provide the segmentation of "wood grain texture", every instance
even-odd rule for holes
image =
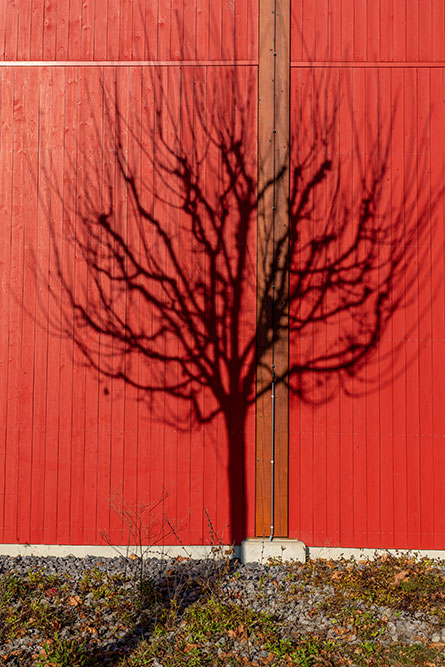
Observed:
[[[289,197],[288,178],[289,132],[289,56],[290,22],[289,5],[285,2],[276,2],[276,57],[274,53],[274,1],[262,0],[260,4],[258,156],[258,192],[266,192],[259,202],[258,218],[257,279],[258,310],[268,290],[271,304],[265,311],[266,322],[258,322],[257,353],[257,387],[256,426],[256,536],[269,535],[271,530],[271,428],[272,418],[271,395],[271,379],[272,351],[269,343],[272,329],[280,329],[274,348],[275,370],[277,377],[283,377],[288,367],[288,333],[285,313],[281,322],[272,323],[272,291],[265,286],[270,282],[270,276],[275,254],[275,240],[286,235],[288,227],[288,201]],[[274,531],[276,536],[287,536],[288,530],[288,390],[285,383],[279,381],[276,385],[275,412],[275,458]],[[280,274],[288,268],[280,265],[277,269],[276,282],[280,281]],[[276,177],[281,170],[286,171],[283,178]],[[274,212],[274,188],[276,212]]]
[[[444,303],[443,299],[444,177],[443,123],[444,113],[444,9],[441,1],[375,3],[364,0],[332,2],[327,13],[324,1],[292,2],[292,34],[291,132],[304,147],[304,137],[298,122],[305,82],[311,79],[320,87],[323,75],[336,95],[339,109],[332,154],[340,156],[343,165],[338,186],[350,212],[356,209],[359,190],[357,156],[369,155],[377,140],[379,160],[383,161],[384,125],[389,143],[384,182],[376,209],[383,225],[395,225],[402,214],[406,231],[401,243],[410,260],[393,284],[388,298],[401,301],[373,354],[366,361],[361,372],[351,377],[346,387],[340,381],[319,404],[290,395],[290,441],[295,444],[290,453],[290,534],[314,545],[431,548],[444,548],[443,483],[439,482],[438,470],[443,464],[443,384],[439,378],[443,373]],[[355,338],[359,335],[358,320],[338,319],[313,343],[322,350],[345,328]],[[312,107],[305,117],[329,118],[331,106],[324,94]],[[291,365],[301,354],[302,338],[291,333],[290,346]],[[413,240],[407,231],[419,215],[423,221]],[[379,247],[380,260],[385,257],[385,243]],[[325,196],[319,193],[320,208]]]
[[[4,0],[0,12],[0,60],[88,61],[101,60],[139,61],[144,60],[242,60],[255,61],[257,57],[258,37],[257,0],[241,0],[213,2],[206,0],[74,0],[58,0],[52,3],[45,0]]]

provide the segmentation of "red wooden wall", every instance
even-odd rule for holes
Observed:
[[[157,395],[149,411],[139,392],[118,380],[106,380],[88,366],[71,338],[57,335],[62,311],[48,220],[61,240],[62,257],[78,286],[89,280],[85,267],[64,237],[68,217],[82,204],[89,179],[117,169],[104,116],[108,90],[117,91],[127,122],[155,113],[153,80],[160,77],[177,116],[164,116],[166,133],[181,125],[179,98],[181,89],[195,79],[205,92],[209,107],[231,108],[231,97],[215,98],[215,82],[228,72],[234,74],[242,101],[255,99],[258,63],[258,0],[107,0],[32,0],[5,0],[0,6],[0,152],[0,206],[3,229],[0,246],[0,542],[64,544],[126,542],[125,525],[109,504],[114,495],[135,506],[163,501],[155,516],[160,526],[168,517],[184,544],[209,542],[208,515],[218,536],[230,540],[230,491],[227,476],[228,440],[222,415],[199,426],[183,418],[179,402]],[[291,0],[291,172],[314,137],[330,131],[326,154],[338,166],[339,191],[352,212],[357,208],[360,167],[390,147],[377,211],[386,224],[402,217],[408,228],[423,220],[407,266],[389,297],[402,299],[379,344],[356,375],[330,373],[317,384],[314,375],[305,377],[305,402],[290,394],[289,471],[289,534],[311,545],[445,549],[444,418],[445,320],[443,199],[436,196],[444,186],[445,66],[445,10],[442,0]],[[313,323],[302,336],[290,335],[290,362],[295,361],[306,344],[324,350],[339,336],[354,332],[354,318],[343,317],[321,329]],[[246,422],[247,535],[254,535],[254,418],[249,412]],[[141,180],[150,172],[150,161],[131,132],[125,132],[125,151]],[[321,184],[310,223],[314,230],[332,195],[333,182]],[[113,203],[126,211],[127,193],[121,183],[113,192]],[[251,310],[246,309],[242,339],[247,342],[254,326]],[[168,215],[173,224],[186,223],[172,205]],[[256,117],[249,119],[254,160]],[[213,396],[206,389],[200,398],[211,408]],[[128,209],[121,219],[131,227]],[[234,423],[231,436],[237,438],[239,425]],[[177,541],[172,534],[160,541]]]
[[[369,164],[373,143],[382,160],[387,145],[388,159],[376,210],[382,225],[395,224],[402,217],[406,235],[420,223],[409,249],[410,261],[393,285],[389,298],[401,300],[380,342],[354,378],[339,371],[328,376],[307,376],[307,403],[290,396],[290,533],[310,545],[354,547],[445,548],[445,485],[443,481],[445,462],[444,372],[445,368],[444,271],[444,202],[440,194],[444,187],[445,145],[445,9],[442,0],[393,0],[379,3],[368,0],[293,0],[291,42],[291,119],[294,134],[300,137],[300,152],[308,147],[316,132],[325,133],[329,119],[335,118],[327,146],[313,160],[313,170],[323,154],[337,164],[341,197],[355,216],[360,188],[360,163]],[[343,313],[322,326],[314,324],[304,332],[318,352],[330,349],[337,337],[357,334],[358,323],[351,314]],[[320,186],[310,225],[315,229],[332,196],[334,175]],[[291,334],[291,364],[309,342]],[[298,111],[303,108],[303,122],[298,123]]]
[[[192,120],[181,118],[181,89],[201,89],[209,110],[233,112],[232,88],[218,98],[219,81],[236,76],[238,93],[244,101],[256,99],[257,3],[252,0],[216,3],[199,0],[100,0],[4,1],[0,9],[0,41],[4,63],[0,68],[0,122],[1,126],[0,203],[3,225],[0,252],[0,542],[78,544],[125,543],[127,526],[109,504],[113,497],[135,508],[163,500],[153,515],[152,539],[177,542],[164,523],[168,518],[183,544],[209,543],[212,533],[230,542],[230,493],[227,475],[228,437],[221,413],[208,424],[195,424],[176,398],[156,394],[149,410],[142,394],[118,379],[105,379],[83,362],[85,358],[73,342],[77,334],[59,336],[63,305],[49,230],[55,233],[62,261],[77,290],[87,289],[91,307],[95,294],[87,268],[64,234],[88,196],[100,198],[100,179],[118,171],[104,109],[117,94],[122,118],[124,153],[140,181],[145,202],[144,179],[153,179],[150,151],[155,150],[149,128],[156,113],[155,82],[161,82],[165,100],[164,135],[171,138],[183,121],[193,123],[193,96],[190,92]],[[131,214],[124,181],[116,177],[112,203],[121,211],[120,225],[131,227]],[[157,197],[170,199],[165,214],[171,227],[190,224],[190,218],[179,213],[166,184],[157,182]],[[253,414],[246,421],[249,446],[247,461],[248,497],[253,499],[254,425]],[[221,185],[212,181],[215,155],[202,166],[212,197]],[[251,161],[255,167],[255,105],[249,122]],[[241,337],[254,333],[254,304],[252,314],[244,317]],[[206,388],[199,398],[210,412],[214,398]],[[247,530],[253,534],[253,503],[247,509]],[[199,263],[190,249],[189,267],[199,275]],[[140,361],[140,374],[154,372],[153,367]],[[106,341],[95,339],[100,354],[106,354]],[[232,437],[236,439],[239,425],[232,423]],[[140,136],[132,134],[135,127],[143,128]],[[253,239],[252,261],[255,266],[255,243]],[[250,301],[255,304],[254,283]]]

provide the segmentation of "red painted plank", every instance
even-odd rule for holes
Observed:
[[[356,222],[352,214],[354,210],[353,189],[353,153],[354,143],[353,128],[351,124],[350,115],[347,111],[351,104],[352,88],[352,70],[348,68],[340,72],[339,89],[339,112],[338,117],[339,161],[340,187],[339,200],[342,204],[340,214],[347,224],[339,241],[338,253],[345,249],[353,246],[356,227]],[[354,517],[353,508],[354,487],[353,480],[353,422],[352,401],[338,386],[340,410],[340,495],[341,530],[342,542],[352,544],[354,531],[353,522]],[[338,328],[336,333],[339,346],[345,345],[343,341],[350,335],[352,327],[351,314],[341,309],[338,316]]]
[[[86,392],[86,373],[90,371],[79,347],[75,344],[73,353],[72,404],[72,448],[71,455],[72,467],[71,476],[70,535],[71,543],[81,543],[83,510],[85,490],[85,470],[86,413],[85,409],[87,397]],[[88,143],[88,132],[87,128],[90,115],[90,108],[88,72],[85,68],[77,68],[77,95],[76,104],[78,113],[77,118],[76,147],[76,171],[75,198],[71,212],[73,224],[76,224],[76,234],[84,233],[81,225],[80,218],[84,210],[84,204],[88,189],[87,181],[88,175],[88,154],[86,150]],[[74,251],[73,270],[74,292],[76,299],[84,304],[87,287],[87,269],[80,250],[77,246]],[[81,323],[74,321],[74,340],[81,340],[83,335]],[[69,177],[73,178],[72,168]]]
[[[407,494],[406,421],[406,352],[404,343],[406,334],[404,309],[406,298],[406,276],[402,275],[400,284],[394,287],[392,298],[401,298],[401,305],[395,312],[391,325],[393,350],[391,362],[392,366],[392,394],[393,420],[392,443],[394,454],[393,462],[394,506],[394,544],[407,545]],[[405,71],[395,67],[392,71],[392,91],[391,110],[394,120],[392,125],[390,167],[391,189],[391,212],[394,225],[404,224],[405,208],[405,188],[409,187],[405,178],[405,139],[406,131],[404,126],[405,82]],[[404,246],[405,240],[402,235],[401,242]],[[408,217],[408,223],[412,222]]]
[[[17,141],[15,150],[16,156],[15,162],[18,170],[15,177],[16,188],[20,188],[20,196],[17,190],[14,195],[16,203],[21,202],[16,210],[14,223],[20,222],[23,230],[23,253],[20,258],[22,265],[21,283],[22,281],[20,335],[21,359],[20,384],[20,413],[19,424],[20,434],[18,496],[18,535],[21,541],[30,541],[31,532],[30,499],[29,490],[31,486],[35,439],[35,431],[33,419],[34,361],[34,341],[27,336],[27,332],[35,323],[36,280],[34,259],[36,255],[36,221],[34,201],[35,191],[32,187],[26,155],[28,136],[27,128],[28,116],[34,120],[37,109],[37,101],[36,90],[29,86],[29,72],[25,70],[16,77],[14,122]],[[36,135],[37,128],[33,127],[30,132],[31,138]],[[40,523],[43,516],[40,512]]]
[[[380,7],[381,3],[367,1],[367,60],[372,61],[378,61],[380,58]]]
[[[328,450],[330,446],[328,432],[329,428],[328,407],[327,401],[323,401],[321,405],[317,405],[314,410],[313,420],[314,426],[314,471],[316,471],[316,481],[314,478],[314,542],[318,544],[325,544],[327,537],[328,490],[327,467]],[[328,209],[329,189],[328,184],[325,180],[313,197],[313,219],[314,237],[321,233]],[[324,101],[331,91],[330,71],[322,71],[314,73],[314,89],[319,98]],[[326,136],[327,131],[325,118],[320,108],[315,108],[313,116],[313,129],[314,137],[318,133],[322,136]],[[321,332],[315,332],[315,346],[327,351],[328,347],[328,334],[327,328]],[[313,178],[320,162],[325,157],[318,155],[315,150],[312,157],[313,167],[310,178]],[[327,391],[327,376],[321,379],[315,391],[323,393]],[[325,257],[321,257],[321,262],[325,261]],[[326,108],[326,115],[330,113]]]
[[[394,457],[392,436],[394,432],[393,415],[393,371],[391,359],[394,343],[391,335],[392,331],[390,326],[383,334],[379,347],[379,400],[381,449],[380,466],[382,515],[381,516],[381,537],[383,545],[393,546],[394,534],[394,519],[393,515],[394,495]],[[391,148],[392,119],[392,70],[383,67],[379,73],[379,112],[380,134],[379,160],[383,163],[384,159],[385,149],[389,141]],[[389,230],[389,239],[392,240],[393,222],[391,204],[391,164],[385,165],[387,177],[383,184],[379,199],[379,215],[384,229]],[[387,274],[388,252],[383,243],[379,254],[382,262],[382,283]],[[394,295],[388,294],[390,300]]]
[[[105,3],[101,0],[95,0],[94,15],[94,29],[92,37],[93,39],[93,59],[98,61],[107,60],[107,3]],[[143,53],[140,59],[144,59]]]
[[[1,240],[1,268],[4,279],[1,283],[2,300],[0,305],[3,325],[0,334],[1,349],[0,398],[1,403],[0,414],[1,441],[0,454],[0,491],[1,499],[0,512],[1,520],[0,533],[3,541],[11,538],[11,530],[6,528],[11,509],[8,500],[11,489],[9,476],[10,470],[10,448],[14,441],[10,442],[10,429],[8,421],[9,413],[9,399],[11,383],[14,377],[11,371],[10,364],[11,358],[9,340],[10,342],[12,296],[10,288],[10,283],[12,256],[12,190],[12,184],[14,145],[13,122],[13,93],[14,73],[6,67],[1,73],[0,135],[1,143],[2,159],[0,163],[0,208],[5,225],[5,232]]]
[[[4,28],[3,60],[16,60],[17,56],[17,52],[19,31],[19,13],[13,0],[9,0],[4,3],[6,6],[6,12]]]
[[[434,478],[434,445],[433,422],[434,400],[432,376],[433,372],[432,322],[431,317],[433,271],[432,258],[431,202],[433,195],[431,184],[431,110],[432,104],[430,82],[430,70],[420,69],[418,73],[418,131],[417,135],[418,183],[417,197],[419,214],[423,221],[423,227],[418,236],[418,256],[420,272],[418,287],[419,306],[421,308],[418,333],[419,337],[419,373],[421,380],[419,391],[420,436],[421,448],[420,464],[421,468],[421,544],[423,548],[431,548],[434,543],[434,486],[431,482]]]
[[[133,45],[132,41],[133,33],[133,0],[120,0],[119,17],[119,60],[131,60],[132,58]]]
[[[32,430],[27,438],[32,442],[32,456],[31,483],[24,493],[30,495],[30,505],[29,518],[31,531],[29,537],[29,543],[42,543],[44,538],[45,510],[46,447],[47,427],[48,345],[48,278],[49,260],[48,217],[51,216],[50,203],[51,176],[44,173],[44,169],[39,170],[39,165],[45,165],[51,174],[51,168],[48,164],[51,158],[51,135],[53,104],[52,93],[52,71],[49,67],[36,70],[28,69],[28,89],[31,100],[27,132],[29,142],[39,156],[39,162],[36,160],[31,178],[34,188],[32,192],[25,192],[26,199],[31,205],[25,213],[26,223],[31,244],[31,252],[24,258],[28,275],[27,282],[35,285],[34,303],[31,310],[33,321],[28,324],[34,335],[27,337],[27,344],[32,347],[33,363]],[[35,326],[37,315],[39,324]]]
[[[291,41],[290,45],[291,49],[291,61],[308,60],[305,47],[304,49],[304,44],[302,32],[303,20],[303,3],[291,2],[291,6],[290,10],[291,14]],[[329,11],[328,18],[328,30],[330,30],[332,15]],[[329,39],[326,45],[329,46]]]
[[[303,51],[305,59],[311,61],[315,60],[316,52],[316,16],[315,3],[307,2],[303,4],[302,13],[302,21],[301,28],[303,43]],[[334,18],[332,13],[330,17]]]
[[[222,4],[216,4],[209,2],[208,19],[208,56],[210,60],[217,60],[223,58],[222,52],[225,52],[225,45],[222,49],[222,23],[223,19],[222,14]]]
[[[132,60],[144,60],[145,55],[147,31],[146,27],[152,29],[156,23],[146,23],[147,5],[155,5],[155,3],[148,3],[147,0],[138,0],[133,3],[133,20],[132,43]]]
[[[183,22],[183,35],[179,50],[183,53],[184,60],[192,60],[196,59],[197,49],[197,42],[199,39],[199,34],[197,31],[197,0],[183,0],[182,10],[178,10],[177,19],[181,25]]]
[[[394,61],[403,61],[407,59],[407,46],[406,39],[407,41],[406,22],[406,0],[393,0],[394,10],[394,17],[393,21],[394,29],[394,34],[393,38],[394,42]]]
[[[383,61],[392,61],[394,58],[394,43],[393,43],[395,27],[395,16],[393,0],[388,1],[390,2],[380,3],[380,21],[378,37],[379,41],[379,59]]]
[[[363,389],[363,368],[350,382],[352,411],[353,469],[353,542],[354,546],[366,543],[367,514],[366,495],[366,404],[362,395]],[[363,183],[362,178],[367,159],[366,148],[366,111],[367,107],[366,90],[366,75],[362,67],[352,70],[351,95],[350,103],[353,115],[352,129],[354,134],[352,151],[353,159],[352,167],[353,171],[352,178],[353,189],[352,214],[355,225],[360,218],[363,193]],[[352,336],[360,337],[360,322],[352,317],[351,328]]]
[[[316,4],[315,29],[316,33],[315,36],[315,52],[314,56],[315,60],[325,60],[327,56],[327,47],[329,39],[329,0],[318,0]]]
[[[70,0],[68,30],[68,60],[82,60],[82,0]]]
[[[407,337],[406,347],[407,365],[406,377],[407,381],[407,425],[407,455],[408,513],[408,537],[409,543],[420,543],[421,526],[420,521],[420,472],[419,467],[421,442],[420,437],[419,393],[421,380],[419,372],[419,335],[418,328],[420,307],[417,294],[419,263],[419,259],[416,251],[408,268],[407,287],[411,287],[409,294],[410,302],[405,312]],[[405,84],[406,95],[405,112],[405,127],[409,128],[410,136],[415,138],[411,144],[406,147],[405,158],[405,168],[409,174],[414,172],[414,184],[417,180],[417,163],[412,166],[412,153],[410,149],[418,144],[417,127],[417,107],[418,93],[417,80],[418,72],[414,70],[407,70]],[[415,184],[411,191],[407,192],[407,198],[412,207],[413,215],[417,215],[417,189]]]
[[[196,423],[189,440],[188,425],[189,414],[185,420],[185,443],[186,450],[185,461],[185,479],[181,485],[180,481],[182,466],[182,422],[181,409],[183,402],[166,390],[164,401],[164,470],[163,491],[165,498],[163,505],[164,521],[169,521],[176,531],[180,531],[181,539],[187,538],[189,544],[197,537],[189,532],[190,526],[187,520],[182,533],[178,514],[187,511],[194,515],[193,500],[191,490],[193,486],[193,476],[199,477],[201,472],[199,443],[200,437],[200,424]],[[177,68],[168,70],[165,82],[165,120],[160,129],[166,143],[167,150],[179,150],[186,156],[194,168],[194,146],[192,136],[193,128],[192,121],[194,109],[193,82],[199,86],[200,81],[195,68],[189,68],[182,72]],[[173,252],[178,259],[179,265],[186,275],[193,275],[194,257],[191,251],[190,217],[183,209],[186,185],[179,178],[172,183],[166,183],[163,192],[164,205],[159,207],[158,216],[167,232]],[[184,353],[176,334],[170,335],[167,330],[163,344],[167,358],[181,357]],[[166,386],[180,382],[180,369],[174,361],[165,363],[164,382]],[[202,523],[202,501],[195,515],[196,521],[195,528],[200,536]],[[166,247],[165,249],[165,269],[168,276],[175,273]],[[185,508],[178,507],[180,498],[179,489],[183,487],[189,502]],[[177,4],[172,13],[172,20],[181,25],[182,15],[175,13],[183,9]],[[181,92],[184,86],[187,90],[189,106],[185,107]],[[180,42],[174,45],[177,36],[172,41],[172,49],[175,55]],[[162,299],[167,301],[167,293],[162,293]],[[173,158],[173,164],[177,166],[179,162]],[[193,450],[194,442],[199,446]],[[199,133],[198,123],[195,131]],[[203,487],[199,483],[199,492]],[[182,146],[178,149],[179,140]],[[158,171],[158,177],[163,175]]]
[[[63,61],[68,59],[69,47],[69,14],[70,0],[58,0],[57,5],[56,43],[56,52],[55,59],[58,60]]]
[[[329,9],[329,53],[328,60],[338,60],[342,61],[344,59],[345,53],[344,45],[342,41],[342,22],[341,11],[331,3]],[[302,13],[306,13],[306,8],[304,8]],[[305,34],[303,29],[303,39]]]
[[[246,68],[238,75],[234,73],[235,79],[239,78],[239,84],[244,101],[238,113],[245,124],[245,151],[246,169],[251,178],[255,179],[257,164],[257,138],[256,134],[257,120],[257,109],[256,100],[258,96],[256,68]],[[247,239],[247,246],[248,256],[246,262],[246,271],[247,281],[245,298],[242,310],[242,349],[246,351],[251,344],[256,332],[256,313],[255,304],[256,290],[255,269],[257,253],[256,232],[255,228],[256,220],[255,211],[251,211],[249,235]],[[254,405],[249,408],[245,407],[244,424],[245,459],[245,484],[246,506],[245,515],[247,536],[254,535],[255,531],[255,414]],[[248,388],[244,397],[244,405],[253,401],[254,385]],[[246,364],[254,364],[254,349],[250,348],[251,352],[246,358]]]
[[[431,4],[432,20],[432,33],[431,56],[433,60],[443,61],[445,57],[445,42],[444,38],[445,28],[445,7],[444,3],[433,0]]]
[[[119,13],[120,7],[120,0],[108,0],[107,9],[107,55],[106,60],[119,60],[120,31]]]
[[[72,403],[73,389],[73,363],[74,347],[71,318],[71,305],[66,297],[61,300],[61,305],[64,327],[64,334],[61,343],[60,393],[59,412],[59,444],[58,455],[57,542],[63,544],[70,543],[70,530],[72,475],[72,451],[73,407]],[[74,252],[71,237],[71,227],[76,200],[75,196],[76,180],[72,175],[77,166],[76,138],[78,122],[77,87],[78,83],[77,68],[65,68],[64,87],[65,91],[64,116],[63,172],[55,181],[61,194],[64,210],[62,221],[62,239],[59,251],[68,283],[72,285],[74,278],[73,270]]]
[[[355,0],[354,23],[354,46],[353,61],[362,61],[366,60],[367,52],[367,0]]]
[[[50,293],[48,300],[48,321],[52,323],[48,330],[49,338],[48,373],[46,411],[45,487],[44,492],[44,543],[57,544],[57,509],[59,481],[58,475],[60,439],[60,403],[65,399],[60,394],[63,359],[62,352],[62,342],[56,331],[61,324],[61,290],[57,275],[57,269],[50,245],[48,223],[46,218],[46,242],[48,246],[49,260],[48,286]],[[63,174],[64,165],[65,71],[59,67],[52,70],[53,90],[53,99],[52,103],[53,115],[51,126],[51,153],[55,174]],[[51,177],[42,173],[40,178],[49,180],[45,187],[49,195],[47,201],[55,232],[60,239],[62,233],[63,217],[63,202],[60,194],[54,185]]]
[[[18,25],[17,44],[17,59],[21,60],[25,60],[29,58],[30,48],[31,11],[31,3],[27,3],[21,8]]]
[[[406,27],[406,52],[407,60],[412,61],[417,61],[419,58],[419,15],[420,5],[419,0],[408,0],[405,5]]]
[[[43,31],[43,60],[56,60],[56,45],[58,17],[57,16],[57,4],[52,2],[51,0],[44,0]]]
[[[111,383],[112,410],[111,421],[111,473],[110,477],[111,489],[111,494],[125,501],[123,494],[124,484],[123,474],[124,470],[125,426],[125,395],[126,389],[124,381],[114,377]],[[128,94],[129,72],[127,68],[123,68],[116,71],[116,91],[118,110],[122,117],[119,137],[122,144],[122,149],[124,160],[128,161],[128,147],[129,135],[128,122],[130,111],[130,102]],[[113,220],[117,230],[126,238],[127,234],[127,187],[119,168],[116,163],[113,198],[114,213]],[[113,309],[119,319],[125,323],[126,292],[119,284],[114,280],[111,287],[113,303]],[[121,543],[124,536],[126,527],[119,513],[112,512],[110,519],[110,534],[114,543]],[[112,371],[117,374],[120,368],[125,368],[127,360],[121,346],[117,341],[111,340],[112,354]],[[111,269],[115,275],[120,275],[115,255]]]
[[[341,403],[338,389],[339,373],[334,373],[328,378],[329,388],[333,393],[327,407],[327,446],[326,464],[328,473],[327,480],[327,533],[325,543],[330,539],[339,543],[342,529],[341,508],[341,468],[340,464],[341,438]],[[334,69],[328,73],[326,105],[327,111],[326,121],[332,129],[330,132],[326,129],[329,139],[329,156],[332,160],[334,165],[331,177],[326,179],[327,191],[327,200],[329,208],[338,209],[335,200],[335,183],[340,176],[339,169],[341,164],[340,151],[340,128],[336,110],[338,106],[341,93],[341,70]],[[331,349],[337,350],[338,323],[334,317],[328,330],[325,340]],[[319,109],[318,118],[323,118],[323,110]],[[302,507],[304,513],[304,499],[302,499]]]
[[[139,501],[139,477],[138,462],[139,432],[138,428],[139,410],[139,403],[143,396],[137,389],[127,386],[125,392],[125,417],[124,430],[125,438],[123,480],[123,496],[130,507],[142,507],[143,503]],[[141,116],[142,101],[141,94],[141,83],[142,73],[140,68],[132,68],[129,72],[128,99],[130,107],[130,117],[133,133],[129,133],[129,142],[128,159],[137,187],[141,189],[141,181],[144,176],[140,171],[141,155],[142,127],[146,126]],[[132,206],[130,197],[127,206],[127,235],[129,246],[138,256],[142,249],[137,223],[137,215]],[[126,312],[126,322],[135,331],[139,331],[141,301],[140,296],[129,291],[127,295]],[[139,355],[128,359],[128,364],[133,370],[133,376],[140,382],[140,364]],[[146,526],[140,526],[144,532]]]
[[[440,4],[435,0],[422,0],[421,4],[419,4],[418,30],[419,38],[419,59],[424,62],[431,60],[433,56],[432,47],[432,32],[433,28],[432,21],[432,4]]]
[[[97,538],[100,542],[111,539],[110,528],[110,518],[111,514],[110,501],[112,499],[111,480],[112,409],[112,381],[105,377],[101,377],[99,382],[98,413],[97,486],[96,510],[97,514]],[[114,182],[114,176],[116,165],[114,150],[113,134],[115,126],[115,110],[112,104],[116,78],[116,70],[111,68],[104,68],[100,74],[100,86],[103,87],[105,100],[104,106],[109,106],[107,113],[101,120],[101,130],[102,144],[99,151],[100,167],[100,188],[103,198],[102,207],[108,208],[110,204],[107,194],[109,184]],[[109,342],[103,334],[99,339],[99,362],[109,349]],[[99,312],[102,313],[102,307],[99,305]]]
[[[355,0],[342,0],[341,17],[341,30],[342,52],[342,60],[351,60],[353,57],[355,42],[354,28],[355,24],[354,20]]]
[[[158,1],[154,2],[146,0],[144,28],[145,38],[145,57],[149,60],[155,60],[158,56],[158,40],[159,18],[159,5]]]
[[[96,9],[94,0],[83,0],[82,4],[81,27],[81,56],[83,60],[92,60],[94,56],[95,28],[95,9]]]
[[[29,485],[30,463],[30,448],[25,449],[23,467],[19,466],[21,451],[23,426],[22,419],[22,402],[23,398],[22,387],[23,372],[22,357],[22,341],[23,309],[21,305],[23,298],[23,264],[25,227],[22,214],[23,196],[22,188],[24,163],[23,158],[23,126],[24,122],[23,111],[23,98],[26,72],[13,72],[11,78],[13,82],[11,124],[13,128],[13,144],[12,149],[14,156],[12,164],[11,239],[11,264],[10,283],[11,295],[9,353],[11,380],[9,391],[10,398],[7,417],[9,449],[6,473],[5,534],[7,541],[16,541],[21,539],[19,528],[19,510],[18,506],[19,472],[22,485],[25,478]],[[25,497],[24,502],[30,499]],[[29,514],[29,504],[27,508]]]
[[[208,530],[208,521],[212,525],[217,535],[219,535],[218,512],[220,508],[219,498],[220,482],[220,461],[218,455],[218,419],[215,419],[205,427],[203,442],[203,449],[205,476],[203,480],[204,542],[211,542],[211,536]],[[204,88],[201,102],[204,112],[203,121],[204,127],[208,127],[211,118],[212,92],[217,89],[219,72],[217,68],[206,68],[202,75]],[[217,152],[215,147],[210,144],[202,172],[202,186],[207,200],[216,194],[212,185],[215,181],[215,161],[217,161]],[[218,400],[213,394],[210,387],[205,387],[203,394],[203,406],[206,411],[210,412],[218,409]],[[202,218],[207,237],[213,241],[212,228],[212,223],[206,211],[202,211]],[[210,278],[211,265],[209,257],[205,256],[203,271],[204,280],[207,285]],[[205,12],[199,8],[204,7],[204,3],[198,1],[198,20]],[[206,54],[208,47],[208,26],[207,29],[205,42]],[[180,482],[182,475],[178,475],[178,482],[185,486],[185,480]],[[200,53],[201,39],[197,41],[198,53]],[[198,34],[200,34],[198,23]]]
[[[234,7],[235,3],[225,2],[221,2],[221,22],[220,51],[222,59],[235,59],[235,48],[234,37],[235,33],[234,12]]]
[[[174,17],[171,12],[171,0],[158,0],[158,18],[157,41],[157,57],[161,60],[180,59],[179,55],[174,56],[174,53],[172,49],[171,36],[177,34],[178,27]]]
[[[444,219],[445,213],[443,199],[432,216],[433,246],[432,263],[434,267],[441,267],[441,271],[433,272],[432,278],[433,295],[432,318],[433,350],[433,466],[434,508],[434,526],[433,531],[435,548],[440,544],[440,537],[445,531],[445,513],[440,509],[444,506],[445,496],[444,487],[440,472],[443,468],[444,460],[443,445],[445,429],[445,414],[442,408],[445,398],[444,394],[445,388],[442,380],[445,369],[445,356],[442,349],[442,341],[445,330],[445,300],[444,283],[441,278],[444,274]],[[439,69],[431,72],[431,94],[433,109],[431,116],[431,138],[442,136],[445,117],[445,105],[439,101],[443,99],[444,71]],[[443,142],[432,140],[431,145],[431,180],[432,192],[439,192],[444,188],[445,160]]]
[[[97,482],[99,419],[99,401],[100,381],[98,370],[87,364],[85,379],[85,390],[86,402],[84,406],[85,416],[85,432],[84,449],[85,453],[84,468],[84,491],[81,541],[85,543],[91,543],[97,540]],[[101,150],[100,141],[102,126],[102,103],[103,93],[101,87],[101,72],[96,70],[88,70],[85,100],[87,102],[86,111],[87,120],[80,124],[81,149],[82,153],[81,158],[84,162],[84,173],[80,172],[80,176],[84,179],[92,205],[97,209],[100,204],[101,192],[97,181],[101,174]],[[86,307],[89,313],[98,307],[94,273],[89,266],[86,272],[84,290]],[[99,344],[99,335],[95,332],[91,332],[89,338],[89,346],[96,351]]]
[[[8,6],[7,8],[7,3],[3,3],[3,4],[0,8],[0,45],[1,51],[0,60],[4,60],[4,54],[6,34],[6,17]]]

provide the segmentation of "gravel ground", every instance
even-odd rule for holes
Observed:
[[[125,605],[110,593],[114,582],[118,581],[122,595],[131,595],[138,590],[141,572],[140,561],[118,557],[111,559],[89,557],[81,559],[70,556],[62,558],[20,557],[0,557],[0,575],[32,578],[33,573],[57,576],[53,589],[42,588],[36,614],[43,614],[46,607],[51,613],[60,611],[59,638],[85,642],[86,649],[103,664],[115,664],[142,640],[152,641],[152,628],[158,617],[153,605],[146,611],[139,609],[137,615],[123,614]],[[213,560],[199,561],[183,559],[169,560],[149,559],[144,562],[144,575],[155,591],[160,592],[164,609],[172,599],[178,603],[180,613],[213,588],[217,582],[219,594],[223,599],[256,612],[267,612],[276,618],[285,636],[294,639],[315,634],[338,640],[338,623],[333,586],[327,584],[320,586],[299,580],[298,570],[294,573],[281,564],[262,565]],[[426,642],[445,645],[445,629],[434,616],[422,611],[403,611],[351,598],[351,605],[359,614],[363,612],[383,629],[377,640],[383,644]],[[13,636],[4,637],[0,650],[0,656],[7,665],[37,664],[49,632],[41,625],[32,623],[21,631],[19,627]],[[266,658],[269,652],[260,646],[246,647],[245,638],[222,634],[215,647],[221,656],[228,650],[248,654],[251,660]],[[345,622],[350,644],[364,640],[358,635],[355,626]],[[334,573],[347,567],[344,562],[332,566]],[[435,564],[445,578],[445,562]],[[214,652],[215,641],[201,649]],[[21,602],[11,598],[12,612]],[[327,600],[331,600],[329,612],[323,610]],[[87,583],[94,572],[94,586]],[[370,633],[370,640],[376,641],[375,633]],[[169,636],[173,642],[175,630]]]

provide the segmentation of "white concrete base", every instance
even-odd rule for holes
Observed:
[[[271,541],[265,538],[253,538],[245,540],[241,544],[241,551],[240,555],[242,563],[256,562],[265,563],[271,558],[277,558],[283,561],[293,561],[306,562],[306,547],[303,542],[292,539],[275,538]]]
[[[445,550],[424,550],[394,549],[344,548],[338,547],[308,547],[308,559],[324,559],[329,560],[352,559],[357,561],[362,560],[372,560],[385,554],[389,554],[395,556],[409,555],[411,557],[419,559],[424,557],[432,559],[438,559],[445,560]]]
[[[35,545],[23,544],[0,544],[0,555],[19,556],[62,557],[70,555],[80,558],[90,556],[109,558],[120,556],[128,557],[141,556],[141,546],[82,545],[49,545],[39,544]],[[154,557],[159,558],[185,558],[200,559],[219,558],[239,556],[239,549],[224,545],[191,545],[174,545],[170,546],[155,546],[147,548],[142,548],[144,558]]]
[[[330,547],[308,547],[299,540],[275,538],[271,543],[265,538],[252,538],[244,541],[241,545],[233,548],[229,545],[192,545],[154,546],[143,550],[144,557],[208,559],[210,558],[239,557],[243,563],[252,562],[266,563],[269,558],[278,558],[284,561],[296,560],[303,563],[308,559],[316,559],[320,558],[338,560],[342,558],[358,560],[367,559],[371,560],[386,553],[393,555],[409,555],[416,558],[424,557],[445,560],[445,550],[369,549]],[[140,547],[134,546],[86,545],[0,544],[0,555],[19,556],[45,556],[61,557],[71,555],[81,558],[89,555],[104,558],[120,556],[130,557],[134,554],[140,555]]]

